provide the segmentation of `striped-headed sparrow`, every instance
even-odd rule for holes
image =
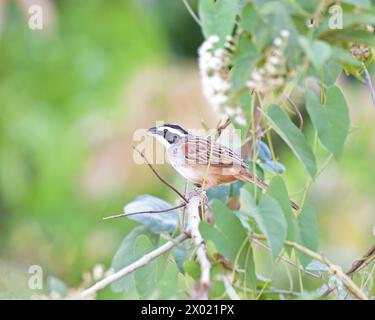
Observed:
[[[177,172],[197,186],[202,187],[206,190],[217,185],[234,182],[239,180],[253,183],[263,189],[267,189],[268,185],[253,175],[248,169],[248,164],[236,153],[231,149],[217,142],[212,142],[210,138],[207,138],[193,135],[178,125],[170,124],[165,124],[160,126],[149,128],[148,133],[162,143],[167,151],[169,160],[171,164]],[[299,210],[299,206],[293,202],[290,203],[295,210]]]

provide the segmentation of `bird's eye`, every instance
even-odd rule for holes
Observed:
[[[164,129],[164,138],[165,138],[168,131],[167,129]]]

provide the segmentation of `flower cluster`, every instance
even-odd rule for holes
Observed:
[[[199,66],[203,91],[205,96],[215,112],[222,112],[229,98],[231,86],[229,78],[229,68],[231,53],[229,53],[233,50],[232,37],[228,37],[223,49],[216,46],[220,40],[218,36],[212,35],[201,45],[198,52],[199,56]]]
[[[247,85],[250,90],[254,90],[258,92],[263,93],[276,90],[280,88],[285,84],[286,64],[286,60],[284,54],[284,50],[287,44],[289,36],[289,31],[285,30],[282,30],[279,37],[275,38],[273,42],[273,47],[271,47],[263,65],[253,71],[251,75],[251,79],[247,83]]]
[[[208,38],[200,47],[198,52],[199,56],[199,66],[203,91],[203,92],[209,103],[215,111],[222,115],[233,119],[238,124],[242,126],[247,124],[240,106],[235,108],[229,104],[229,99],[231,92],[231,84],[229,75],[231,55],[235,49],[232,36],[227,37],[223,48],[216,47],[220,40],[218,36],[214,35]]]

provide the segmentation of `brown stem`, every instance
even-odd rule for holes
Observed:
[[[135,146],[132,146],[134,150],[138,152],[144,159],[146,163],[157,177],[158,177],[160,181],[166,185],[182,198],[185,202],[186,204],[188,201],[184,195],[180,192],[173,186],[162,177],[160,175],[153,167],[147,159],[143,152],[139,151]]]
[[[161,210],[142,211],[138,212],[126,213],[104,217],[103,220],[107,220],[121,217],[125,217],[134,215],[143,214],[151,214],[167,212],[186,206],[186,203],[182,203],[178,205],[176,205],[176,206]]]
[[[299,109],[292,99],[288,96],[289,95],[284,94],[285,97],[294,110],[299,120],[300,126],[299,125],[300,130],[302,130],[304,125],[304,121],[301,113]]]

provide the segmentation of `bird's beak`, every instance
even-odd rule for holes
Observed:
[[[155,136],[157,133],[157,128],[155,127],[153,127],[149,129],[148,128],[147,133],[151,136]]]

